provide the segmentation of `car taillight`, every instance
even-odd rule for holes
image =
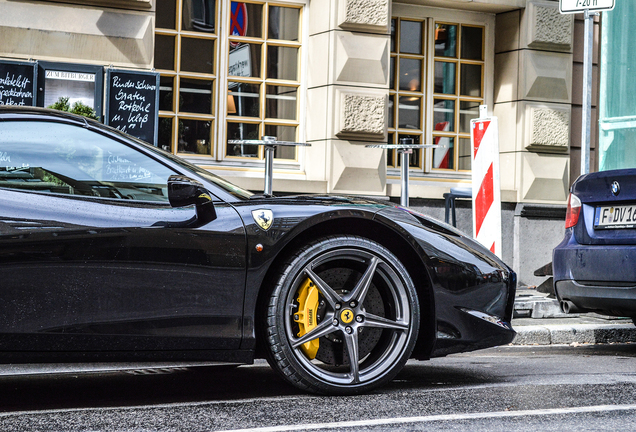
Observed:
[[[578,221],[581,209],[581,201],[576,195],[570,194],[569,196],[566,215],[565,224],[565,229],[572,227],[576,225]]]

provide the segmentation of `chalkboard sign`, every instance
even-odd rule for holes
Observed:
[[[37,77],[37,62],[18,62],[2,60],[0,63],[0,105],[9,105],[34,106],[36,101],[35,96]]]
[[[159,79],[159,73],[130,71],[107,69],[106,124],[152,144],[157,145],[158,125]]]

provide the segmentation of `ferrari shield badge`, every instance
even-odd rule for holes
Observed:
[[[273,222],[273,211],[266,209],[252,210],[252,215],[254,220],[260,228],[266,231],[270,228]]]

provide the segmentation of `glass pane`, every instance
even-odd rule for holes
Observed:
[[[171,118],[159,118],[158,137],[158,146],[165,151],[172,152],[172,139],[173,129],[172,131],[173,119]]]
[[[394,89],[396,88],[395,79],[395,74],[396,58],[391,56],[390,61],[390,76],[389,87],[390,89]]]
[[[261,77],[261,45],[257,44],[244,44],[242,43],[237,45],[237,47],[232,49],[229,53],[228,75],[232,76],[249,77]]]
[[[17,189],[108,198],[160,201],[167,201],[167,179],[175,172],[146,155],[116,140],[79,126],[47,122],[27,121],[2,121],[0,125],[3,155],[0,159],[0,186]]]
[[[457,55],[456,47],[457,43],[457,25],[440,24],[436,24],[435,37],[435,56],[452,57],[456,57]]]
[[[400,23],[400,53],[422,54],[422,23],[420,22],[401,20]]]
[[[234,123],[228,122],[227,127],[227,140],[255,140],[260,139],[259,132],[259,124],[239,123]],[[227,156],[252,157],[256,158],[259,157],[259,145],[228,144],[227,145]]]
[[[45,77],[44,94],[44,106],[48,107],[60,101],[61,98],[68,98],[68,104],[72,107],[75,103],[80,102],[94,109],[95,107],[95,92],[96,88],[95,75],[88,73],[85,80],[67,79],[63,79],[53,74],[49,77]],[[6,102],[2,99],[4,95],[10,95],[15,90],[4,90],[4,85],[5,78],[0,76],[0,104],[4,104],[9,101],[16,103],[11,97],[7,98]],[[6,79],[8,83],[12,82],[14,78],[9,78],[9,73],[7,72]],[[30,80],[25,80],[23,85],[27,85]],[[14,81],[22,83],[21,78]],[[12,88],[11,84],[7,87]]]
[[[176,30],[176,0],[157,0],[156,5],[156,15],[155,13],[156,21],[156,28],[171,29]]]
[[[397,20],[393,19],[391,21],[391,52],[396,52],[395,29],[396,27],[396,21]]]
[[[268,85],[266,89],[266,118],[273,118],[295,120],[297,117],[297,88],[293,87],[279,86],[272,86]],[[267,132],[266,135],[270,135]]]
[[[479,108],[480,102],[460,101],[459,126],[459,132],[464,133],[470,133],[470,120],[474,119],[479,117]]]
[[[455,94],[456,72],[456,63],[435,61],[435,69],[434,92],[444,94]]]
[[[408,156],[409,160],[409,167],[419,167],[420,155],[420,149],[414,149],[412,153]],[[402,138],[409,138],[413,139],[413,144],[420,144],[420,135],[399,134],[398,139],[398,144]],[[397,166],[401,166],[401,155],[396,152]]]
[[[296,142],[296,126],[270,125],[265,125],[265,136],[272,136],[276,137],[280,141],[285,141]]]
[[[268,46],[267,63],[267,78],[290,80],[293,81],[297,81],[298,59],[298,48],[274,46],[270,45]]]
[[[395,99],[395,95],[391,95],[389,96],[388,109],[388,127],[390,128],[394,128],[394,111],[395,105],[394,101]]]
[[[155,68],[158,69],[175,70],[174,61],[175,38],[173,36],[155,35]]]
[[[248,117],[260,117],[260,85],[256,84],[251,84],[232,82],[228,82],[228,115],[232,115]]]
[[[268,37],[272,39],[295,41],[299,41],[299,20],[300,10],[296,8],[291,8],[276,6],[270,6],[269,11],[269,33]]]
[[[263,6],[256,4],[237,2],[231,2],[231,12],[229,34],[231,36],[242,36],[262,38],[262,14]]]
[[[630,168],[636,167],[636,147],[633,142],[636,142],[636,128],[624,127],[613,131],[608,131],[611,133],[601,133],[601,140],[605,141],[604,145],[601,149],[599,164],[599,171],[615,169]]]
[[[399,58],[400,74],[399,90],[416,91],[421,91],[421,81],[422,61],[417,59]]]
[[[458,170],[471,170],[471,144],[469,138],[459,138],[458,143]]]
[[[461,67],[460,91],[461,95],[477,97],[481,97],[482,95],[481,89],[482,77],[482,66],[473,64],[462,64]]]
[[[455,131],[455,126],[454,122],[455,116],[455,100],[434,99],[434,124],[435,130],[451,131]]]
[[[174,78],[170,77],[160,76],[160,88],[159,109],[166,111],[173,111],[173,100]]]
[[[213,74],[214,72],[214,41],[209,39],[204,39],[181,37],[181,71],[195,72]]]
[[[605,66],[600,69],[601,79],[605,84],[607,91],[601,94],[600,100],[601,110],[601,121],[606,117],[610,118],[630,116],[634,115],[634,100],[633,96],[636,92],[636,82],[633,78],[633,72],[636,68],[636,38],[633,37],[636,30],[636,20],[630,19],[636,12],[636,2],[616,2],[615,10],[603,12],[601,63]],[[607,140],[608,144],[614,139],[613,134],[609,133],[601,133],[602,140]],[[630,124],[622,124],[626,129],[630,129]],[[632,163],[624,166],[633,166]],[[632,132],[627,131],[629,136]]]
[[[386,153],[387,157],[387,166],[395,167],[395,160],[396,159],[395,155],[396,151],[394,150],[388,149]],[[388,143],[391,144],[393,143],[394,135],[395,134],[389,133],[388,136]]]
[[[398,112],[399,128],[412,129],[420,129],[421,107],[421,98],[406,96],[399,98],[399,108]]]
[[[215,0],[183,0],[183,30],[204,32],[209,33],[214,33],[215,29],[215,8],[216,4]]]
[[[211,134],[211,121],[180,119],[179,122],[179,132],[178,151],[186,153],[201,154],[209,155],[211,150],[210,142]]]
[[[213,81],[209,80],[200,80],[181,78],[180,85],[179,112],[186,112],[206,114],[213,114],[212,105],[212,97]]]
[[[599,114],[601,129],[599,135],[599,170],[605,170],[636,167],[636,129],[631,121],[636,113],[634,106],[634,94],[636,94],[636,81],[633,74],[636,69],[636,40],[634,36],[636,29],[636,21],[632,18],[636,11],[636,2],[630,1],[616,2],[615,10],[603,12],[603,17],[600,55],[602,67],[600,68],[601,82],[599,93]]]
[[[285,141],[296,142],[296,126],[269,125],[265,125],[265,135],[270,136],[275,136],[280,141]],[[296,160],[296,147],[290,146],[276,146],[274,153],[274,158],[279,159],[287,159]]]
[[[483,29],[478,27],[474,27],[462,26],[461,45],[461,59],[478,60],[483,60]]]
[[[454,138],[450,137],[434,137],[434,144],[439,145],[438,148],[433,149],[433,168],[444,169],[454,169]]]

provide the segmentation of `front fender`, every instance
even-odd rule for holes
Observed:
[[[388,225],[397,225],[408,239],[417,244],[416,249],[421,251],[423,263],[430,278],[435,318],[435,347],[431,356],[443,355],[453,352],[462,351],[509,343],[515,334],[510,325],[516,287],[516,275],[510,268],[484,247],[447,225],[406,209],[397,208],[385,209],[376,214],[376,219]],[[490,334],[484,334],[484,329],[490,329]]]

